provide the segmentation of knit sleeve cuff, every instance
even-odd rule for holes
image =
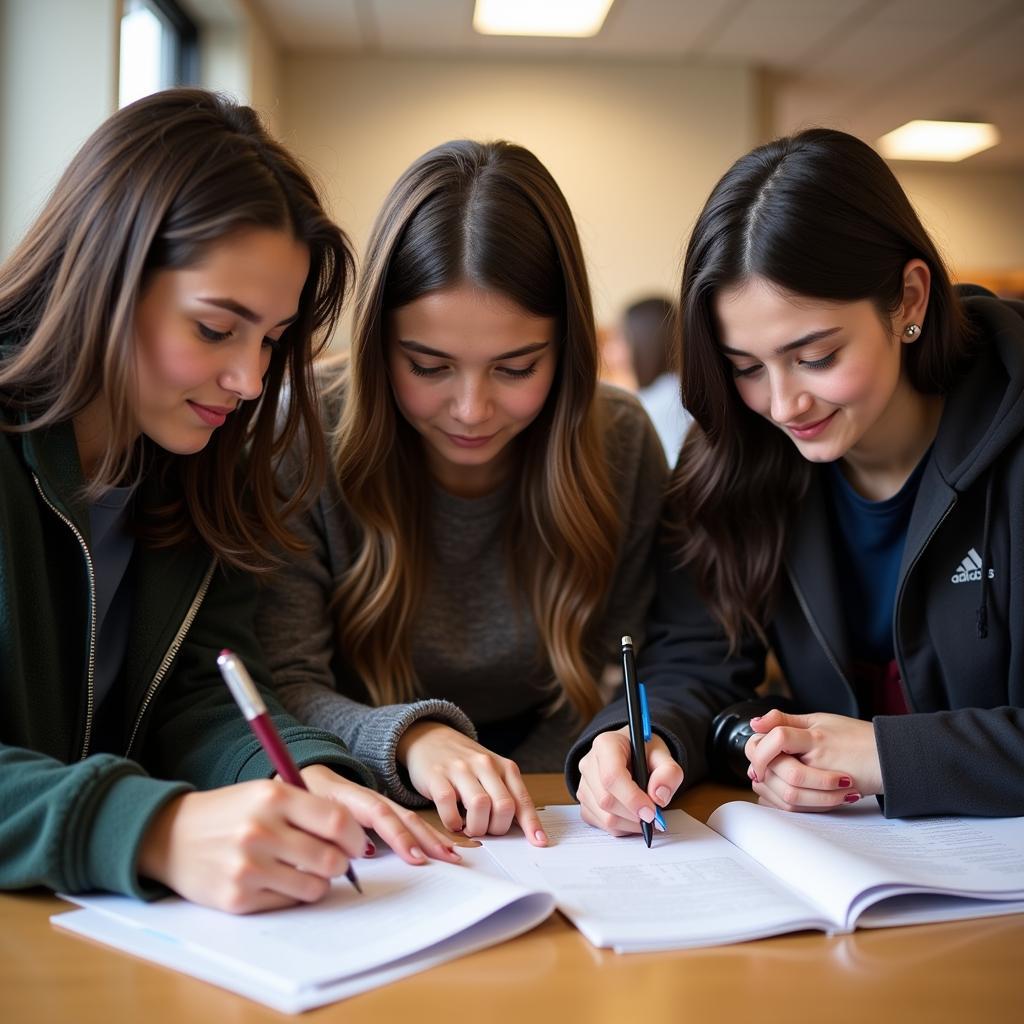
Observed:
[[[453,703],[437,699],[429,699],[409,704],[387,706],[375,709],[367,715],[360,732],[357,750],[358,757],[371,768],[383,785],[387,796],[405,806],[414,808],[427,807],[431,803],[413,789],[407,775],[397,762],[397,747],[406,730],[415,723],[422,720],[439,721],[476,741],[477,732],[467,715]]]

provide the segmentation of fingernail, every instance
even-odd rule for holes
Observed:
[[[453,847],[446,847],[447,850],[450,856],[457,860],[461,860],[461,854]]]
[[[849,803],[857,802],[861,798],[861,794],[857,793],[847,793],[844,798],[844,802]]]
[[[849,788],[852,784],[852,779],[848,777],[840,777],[838,784],[840,788]]]
[[[416,859],[420,860],[425,859],[424,853],[419,847],[414,846],[410,848],[410,855]]]
[[[669,800],[671,796],[670,790],[665,786],[661,786],[656,789],[656,799],[660,804],[665,805]]]
[[[751,767],[748,771],[748,777],[755,783],[760,781],[754,769]]]
[[[537,829],[534,834],[535,838],[538,842],[547,843],[548,839],[545,832],[541,829]]]
[[[649,823],[653,822],[655,817],[653,809],[648,807],[642,807],[638,813],[640,820]]]
[[[751,725],[760,721],[762,716],[756,716],[750,719]]]
[[[451,828],[451,832],[462,832],[464,828],[464,825],[460,823],[460,824]]]
[[[376,848],[372,841],[368,840],[364,852],[364,857],[372,857],[376,852]]]

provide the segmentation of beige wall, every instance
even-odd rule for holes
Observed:
[[[27,228],[81,142],[116,108],[120,0],[0,0],[0,257],[9,251]]]
[[[969,165],[961,167],[933,167],[918,165],[895,165],[894,170],[930,232],[942,249],[954,272],[1024,270],[1024,172],[1017,170],[971,170]]]
[[[698,67],[664,63],[496,62],[291,55],[283,60],[284,138],[311,166],[326,185],[334,213],[361,251],[378,206],[401,171],[424,150],[453,137],[506,138],[531,147],[558,180],[575,214],[587,256],[599,322],[610,322],[625,303],[648,291],[675,290],[684,239],[710,188],[728,164],[757,141],[759,112],[755,72],[736,66]]]

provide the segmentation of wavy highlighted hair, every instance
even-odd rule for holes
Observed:
[[[276,563],[280,546],[297,551],[300,543],[280,524],[321,481],[326,459],[314,393],[311,361],[338,318],[354,266],[346,237],[326,215],[315,187],[298,162],[264,130],[255,111],[207,91],[177,88],[146,97],[114,114],[93,133],[70,163],[32,227],[0,268],[0,333],[8,344],[0,360],[0,402],[23,420],[5,430],[34,430],[72,419],[100,394],[112,435],[86,493],[92,497],[111,484],[140,480],[143,473],[157,472],[171,488],[170,504],[148,512],[142,533],[153,545],[168,546],[199,537],[227,564],[258,570]],[[138,437],[133,408],[136,391],[135,309],[153,273],[197,265],[212,245],[238,231],[253,227],[287,230],[310,251],[310,267],[296,319],[284,332],[266,374],[261,401],[243,403],[200,452],[186,456],[167,453]],[[302,480],[286,497],[278,493],[272,463],[298,438],[304,438],[310,453]],[[278,398],[287,381],[292,398],[278,420]],[[247,451],[244,475],[237,467]]]
[[[345,651],[377,704],[409,701],[417,692],[410,637],[429,564],[427,529],[429,488],[421,439],[397,409],[388,372],[387,341],[389,313],[431,292],[465,283],[499,293],[533,315],[557,321],[558,364],[547,401],[534,422],[516,438],[518,484],[506,531],[510,575],[529,605],[562,698],[587,717],[601,705],[595,671],[587,654],[614,568],[620,525],[610,488],[603,443],[595,416],[598,355],[591,301],[580,243],[566,200],[546,169],[529,150],[504,142],[484,144],[462,140],[441,145],[419,158],[399,179],[384,202],[373,229],[357,297],[354,336],[344,386],[345,407],[333,438],[333,463],[343,493],[360,527],[357,557],[338,588],[336,603]]]

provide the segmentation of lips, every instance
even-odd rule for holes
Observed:
[[[219,427],[225,422],[227,415],[234,411],[234,407],[230,407],[201,404],[191,400],[186,400],[188,404],[203,423],[212,427]]]
[[[446,437],[454,444],[460,447],[467,448],[477,448],[485,445],[492,440],[495,434],[480,436],[469,436],[452,434],[448,432],[444,432]]]
[[[786,429],[799,439],[808,440],[818,436],[828,425],[832,420],[838,410],[817,421],[810,422],[803,424],[786,424]]]

